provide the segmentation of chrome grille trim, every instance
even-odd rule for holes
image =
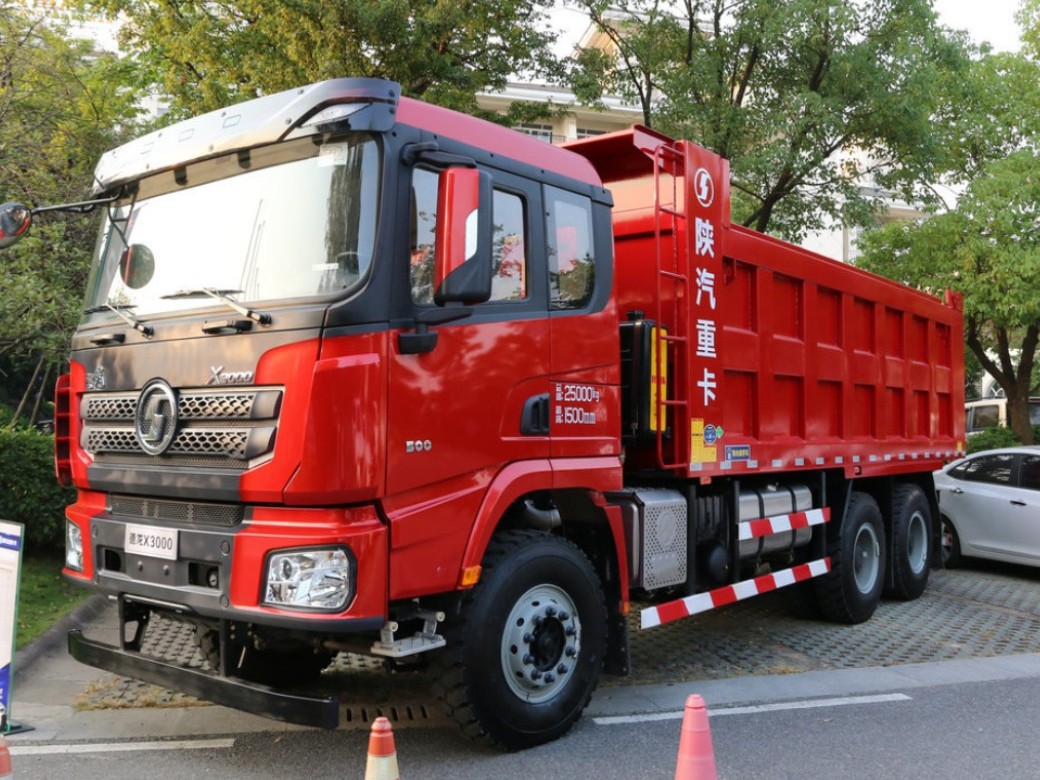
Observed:
[[[283,388],[257,388],[186,389],[177,391],[179,427],[168,449],[154,460],[183,456],[229,460],[239,462],[251,460],[267,454],[273,450],[281,404]],[[83,427],[81,441],[85,450],[93,455],[145,455],[134,431],[134,416],[140,392],[87,393],[80,404]]]

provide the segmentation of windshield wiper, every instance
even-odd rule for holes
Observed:
[[[222,303],[237,312],[262,325],[267,325],[271,323],[272,319],[270,314],[263,312],[258,312],[239,303],[228,296],[232,294],[238,294],[243,291],[234,289],[222,290],[204,287],[181,290],[170,294],[160,296],[164,299],[183,299],[207,296]]]
[[[147,337],[151,337],[154,333],[154,329],[129,315],[123,310],[136,308],[134,304],[115,304],[107,301],[100,305],[88,308],[83,312],[86,314],[92,314],[106,311],[110,311],[114,313],[136,330],[140,332]]]

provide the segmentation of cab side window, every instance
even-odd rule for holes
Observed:
[[[411,296],[414,303],[433,303],[434,239],[435,235],[438,181],[438,173],[428,169],[416,168],[413,173],[410,200],[410,235],[409,244],[410,260],[409,267]]]
[[[524,201],[519,195],[496,188],[493,195],[492,278],[491,302],[523,301],[528,298],[527,212]],[[438,172],[428,169],[418,168],[413,172],[410,203],[410,257],[409,270],[412,302],[419,304],[432,304],[434,299],[433,279],[438,179]]]
[[[546,187],[547,233],[551,309],[576,309],[584,307],[591,299],[595,283],[595,262],[592,235],[592,209],[590,198],[552,187]]]
[[[492,255],[493,268],[491,301],[520,301],[527,299],[527,270],[528,262],[525,235],[525,213],[523,201],[519,196],[496,189],[494,193]]]

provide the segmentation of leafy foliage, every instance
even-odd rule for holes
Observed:
[[[963,163],[964,177],[971,180],[955,207],[918,223],[893,224],[862,238],[860,265],[895,279],[937,293],[947,287],[963,294],[967,344],[983,368],[993,375],[1008,399],[1011,430],[1021,442],[1033,441],[1028,416],[1028,401],[1040,332],[1040,201],[1040,157],[1035,146],[1040,134],[1035,117],[1022,112],[1017,91],[1029,79],[1034,84],[1032,97],[1022,96],[1023,103],[1036,99],[1035,83],[1040,83],[1040,65],[1028,58],[999,55],[977,61],[963,93],[974,96],[974,102],[966,102],[963,116],[945,134],[960,141],[950,147]]]
[[[210,2],[199,0],[88,0],[83,5],[126,20],[121,43],[143,69],[142,76],[160,85],[171,98],[174,116],[211,110],[246,99],[333,77],[358,76],[387,78],[401,83],[405,94],[476,114],[476,92],[503,88],[511,74],[549,74],[557,68],[549,47],[555,35],[548,30],[540,4],[534,0],[464,0],[455,3],[420,0],[243,0]]]
[[[74,490],[60,487],[55,478],[53,462],[53,438],[31,429],[18,429],[0,428],[0,518],[25,524],[26,549],[33,553],[64,550],[65,508],[75,500]]]
[[[919,185],[947,163],[941,138],[933,132],[932,118],[946,110],[943,100],[967,65],[965,41],[938,28],[929,0],[782,0],[688,0],[679,6],[657,0],[581,0],[618,52],[618,64],[595,51],[582,52],[572,81],[577,94],[591,102],[614,90],[641,106],[645,122],[708,147],[732,161],[735,220],[796,240],[836,219],[856,226],[873,222],[881,193],[860,189],[865,180],[915,199],[934,197]]]
[[[968,454],[980,452],[985,450],[1017,446],[1022,443],[1007,426],[997,426],[985,429],[969,437],[967,441],[967,450]]]
[[[50,26],[17,6],[0,5],[0,201],[18,201],[34,206],[82,200],[89,196],[92,169],[98,157],[128,129],[138,111],[133,94],[124,87],[128,64],[95,52],[90,44],[69,38],[64,30]],[[17,361],[18,356],[47,354],[51,363],[63,361],[69,336],[77,321],[95,231],[90,217],[69,217],[48,214],[37,217],[28,238],[6,251],[0,266],[0,356]]]

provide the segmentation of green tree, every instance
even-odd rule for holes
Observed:
[[[896,223],[863,236],[859,265],[894,279],[936,293],[947,288],[963,294],[967,346],[981,365],[997,380],[1008,400],[1009,427],[1019,441],[1032,444],[1033,434],[1029,419],[1028,405],[1037,346],[1040,341],[1040,228],[1040,156],[1033,148],[1022,148],[1004,159],[985,163],[953,209],[918,223]]]
[[[411,0],[86,0],[85,6],[125,19],[120,42],[141,66],[144,79],[154,81],[171,99],[174,116],[215,109],[238,101],[324,79],[347,76],[383,77],[399,82],[407,95],[475,114],[477,91],[502,89],[512,74],[547,74],[557,68],[550,49],[553,38],[541,5],[535,0],[462,0],[458,2]]]
[[[127,83],[126,64],[96,51],[90,43],[69,38],[66,30],[48,24],[21,6],[0,5],[0,202],[17,201],[35,206],[82,200],[90,195],[91,171],[102,151],[112,145],[137,114],[134,95],[122,86]],[[9,376],[20,376],[25,364],[30,372],[42,354],[46,363],[59,364],[67,353],[68,339],[78,319],[82,291],[94,241],[95,224],[86,216],[43,215],[37,218],[29,236],[0,256],[0,365]],[[22,388],[7,387],[8,394],[18,396]],[[0,388],[10,380],[0,375]]]
[[[731,161],[736,221],[795,240],[836,220],[856,226],[874,221],[880,194],[865,193],[861,183],[872,178],[878,187],[919,200],[933,195],[919,186],[945,165],[944,150],[933,132],[932,118],[943,109],[943,98],[967,65],[965,39],[939,28],[929,0],[690,0],[678,4],[647,0],[579,0],[617,50],[618,58],[594,51],[581,53],[571,82],[581,99],[593,103],[605,92],[617,92],[642,106],[645,123],[711,148]]]

